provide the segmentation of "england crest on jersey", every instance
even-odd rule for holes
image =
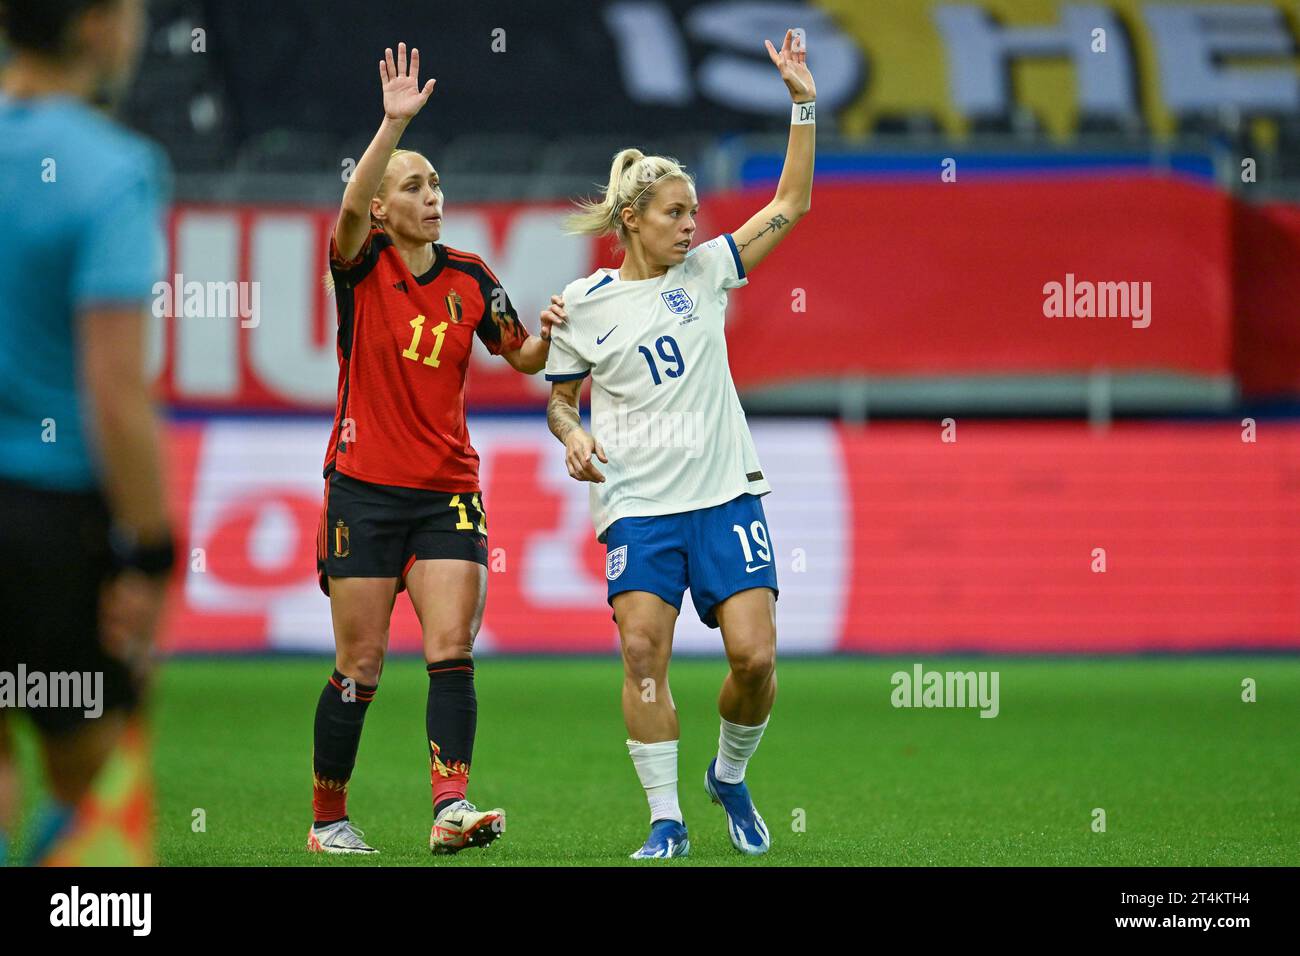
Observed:
[[[684,288],[677,288],[660,294],[662,298],[674,314],[687,314],[693,309],[693,302]]]
[[[612,581],[618,578],[626,567],[627,551],[627,545],[623,545],[619,547],[609,551],[607,555],[607,579]]]

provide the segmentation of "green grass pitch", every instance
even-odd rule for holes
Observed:
[[[679,789],[693,853],[672,865],[1297,865],[1300,854],[1300,658],[1246,657],[1114,659],[924,659],[926,670],[998,670],[1001,713],[988,720],[973,709],[894,709],[890,676],[916,661],[862,658],[797,659],[780,662],[777,709],[747,778],[774,840],[765,858],[743,858],[730,847],[721,810],[708,802],[701,779],[717,743],[716,694],[725,669],[721,660],[678,660],[672,667],[672,690],[682,725]],[[508,831],[492,848],[433,859],[426,848],[431,813],[423,711],[427,681],[420,660],[392,658],[368,717],[350,793],[349,813],[381,855],[363,859],[308,854],[303,848],[310,817],[310,753],[314,704],[332,663],[322,659],[173,659],[161,670],[154,719],[159,859],[165,865],[299,866],[658,865],[626,860],[645,836],[648,813],[626,749],[619,705],[621,665],[602,659],[488,659],[478,665],[479,719],[470,800],[507,809]],[[1242,702],[1242,680],[1256,680],[1258,702]],[[1106,832],[1093,832],[1094,807],[1106,811]],[[191,827],[196,808],[207,816],[204,833]]]

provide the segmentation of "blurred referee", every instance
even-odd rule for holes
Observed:
[[[160,444],[145,371],[146,306],[164,266],[161,221],[170,177],[160,149],[112,121],[92,106],[118,100],[135,71],[145,20],[143,0],[0,0],[0,26],[10,54],[0,80],[0,488],[0,682],[25,674],[90,674],[81,692],[101,698],[62,708],[30,701],[0,708],[0,860],[5,859],[16,821],[19,793],[10,734],[15,713],[27,714],[39,732],[50,797],[31,825],[26,863],[143,865],[152,862],[150,785],[137,707],[174,551],[163,496]]]

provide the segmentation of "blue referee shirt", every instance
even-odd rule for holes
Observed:
[[[161,217],[170,193],[170,169],[161,148],[122,127],[75,98],[62,96],[16,99],[0,96],[0,478],[47,489],[90,490],[98,485],[92,421],[78,378],[78,312],[99,305],[137,305],[145,309],[165,268]]]

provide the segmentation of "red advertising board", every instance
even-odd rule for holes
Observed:
[[[1121,425],[1103,432],[1072,424],[875,425],[859,430],[818,421],[754,422],[754,438],[775,491],[764,499],[781,585],[777,622],[783,653],[984,651],[1018,653],[1180,651],[1252,648],[1300,650],[1300,426],[1263,421],[1249,442],[1238,425]],[[330,423],[324,419],[182,423],[171,430],[172,492],[190,560],[175,589],[164,642],[173,651],[242,650],[328,651],[332,646],[328,601],[315,581],[315,538],[323,485],[318,468]],[[490,562],[487,611],[477,646],[485,652],[615,652],[618,638],[605,601],[604,556],[589,523],[586,488],[565,473],[561,451],[540,417],[471,419],[488,518]],[[719,653],[719,635],[696,620],[688,598],[678,625],[677,652]],[[397,651],[419,650],[419,628],[407,598],[399,597],[390,636]]]
[[[819,184],[812,213],[730,300],[728,340],[733,376],[741,390],[795,381],[848,375],[1041,374],[1117,371],[1228,375],[1233,363],[1234,273],[1232,199],[1197,183],[1151,178],[1003,182]],[[164,398],[174,406],[331,410],[336,376],[334,304],[321,283],[333,210],[181,206],[171,217],[169,279],[158,300],[152,355]],[[459,206],[448,204],[445,241],[487,258],[531,329],[552,292],[610,260],[605,244],[562,234],[563,204]],[[520,376],[503,361],[477,349],[470,371],[470,407],[540,408],[547,390],[544,380]],[[737,228],[770,198],[764,192],[704,196],[698,238]],[[1134,313],[1089,317],[1078,313],[1089,288],[1096,288],[1097,311]],[[1053,282],[1065,289],[1065,315],[1049,316]],[[1236,249],[1236,258],[1249,264],[1249,250]]]

